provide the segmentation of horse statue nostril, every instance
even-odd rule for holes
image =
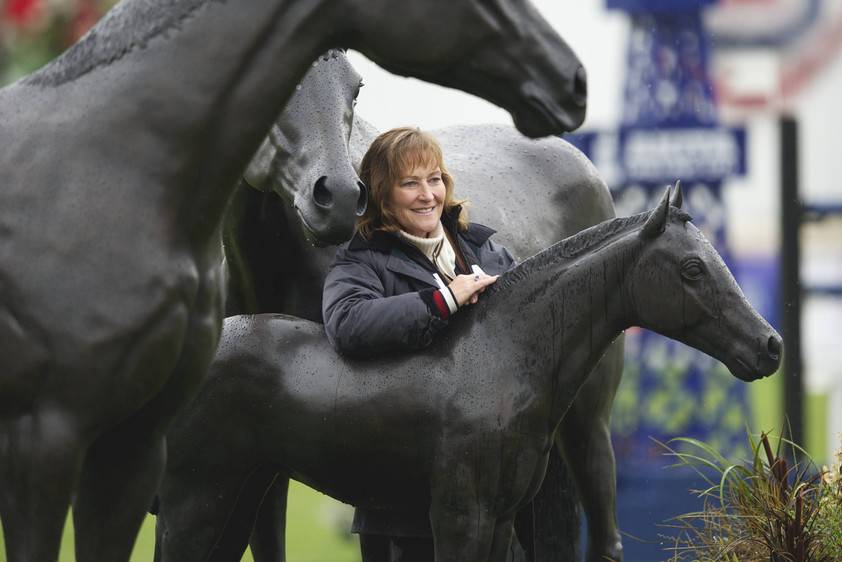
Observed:
[[[776,335],[773,335],[769,337],[767,344],[767,349],[771,358],[775,359],[779,359],[781,355],[782,349],[782,342],[780,337]]]
[[[313,190],[313,200],[317,206],[327,209],[333,205],[333,195],[327,185],[327,176],[321,176],[315,183]]]
[[[367,208],[368,200],[367,188],[363,182],[359,181],[357,183],[359,190],[359,195],[357,203],[356,214],[358,216],[362,216],[365,212]]]
[[[573,86],[573,96],[575,103],[581,107],[586,106],[587,100],[587,74],[583,65],[577,69],[574,79]]]

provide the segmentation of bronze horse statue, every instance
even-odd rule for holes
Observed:
[[[521,132],[535,137],[573,129],[584,120],[586,77],[577,57],[526,0],[425,0],[417,2],[296,0],[210,1],[123,0],[78,43],[50,65],[0,91],[0,307],[0,508],[9,562],[54,562],[68,506],[73,505],[77,560],[128,560],[137,530],[160,479],[164,461],[164,434],[172,419],[197,389],[217,347],[223,312],[219,233],[223,212],[240,175],[311,62],[333,45],[356,48],[389,70],[472,92],[508,109]],[[416,40],[435,35],[434,43]]]
[[[319,324],[286,316],[266,314],[227,318],[219,352],[201,391],[169,432],[173,453],[161,491],[159,520],[162,560],[237,560],[244,551],[262,493],[274,479],[294,478],[352,505],[393,508],[408,506],[429,510],[437,562],[505,561],[517,511],[532,499],[543,479],[555,433],[593,367],[624,329],[637,324],[683,342],[720,359],[739,379],[750,381],[776,372],[782,349],[781,337],[752,309],[719,256],[682,209],[679,189],[670,201],[669,189],[655,210],[630,217],[610,220],[561,241],[509,271],[481,298],[480,303],[454,318],[448,334],[429,348],[412,354],[364,360],[345,358],[332,351]],[[218,542],[224,532],[238,539]]]

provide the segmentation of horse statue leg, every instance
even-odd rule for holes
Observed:
[[[3,483],[0,499],[0,512],[9,562],[52,562],[57,561],[63,527],[79,472],[81,447],[80,440],[73,430],[73,424],[58,414],[47,416],[26,416],[13,420],[3,420],[0,432],[0,479]]]
[[[623,339],[621,335],[611,346],[583,385],[571,407],[561,423],[556,439],[556,444],[561,450],[573,477],[588,524],[588,540],[586,560],[590,562],[622,561],[622,546],[616,520],[616,482],[615,463],[610,432],[610,417],[612,404],[621,379],[623,366]]]
[[[166,457],[163,434],[164,426],[160,421],[149,418],[155,415],[146,411],[136,415],[99,438],[88,450],[83,465],[73,509],[74,528],[78,531],[76,543],[76,559],[80,561],[115,560],[129,560],[137,532],[160,480]],[[150,431],[157,424],[157,430]]]

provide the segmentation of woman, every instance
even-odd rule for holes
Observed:
[[[415,128],[398,128],[383,133],[375,139],[362,160],[360,177],[369,189],[368,208],[357,224],[357,232],[346,247],[340,248],[326,278],[323,299],[323,315],[328,339],[340,353],[359,356],[424,348],[446,327],[450,318],[461,308],[477,302],[479,295],[503,273],[515,264],[509,251],[489,240],[494,230],[481,225],[468,223],[462,202],[455,200],[453,181],[444,164],[441,149],[432,136]],[[431,535],[427,514],[385,512],[368,509],[357,509],[353,531],[359,533],[364,562],[431,562],[433,558]]]

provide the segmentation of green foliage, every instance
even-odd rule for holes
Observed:
[[[39,68],[57,56],[74,43],[114,4],[117,0],[8,0],[4,3],[0,0],[0,85],[8,83]]]
[[[842,560],[842,444],[836,452],[834,461],[830,467],[823,467],[822,476],[822,484],[829,491],[821,500],[819,508],[818,529],[819,534],[824,538],[831,559],[837,561]],[[842,441],[842,433],[839,440]]]
[[[679,438],[662,445],[676,461],[675,465],[693,468],[708,485],[707,489],[695,491],[705,502],[701,511],[684,514],[672,519],[667,526],[675,533],[669,539],[672,561],[725,562],[837,562],[842,560],[842,450],[838,452],[834,466],[819,471],[804,450],[787,439],[779,439],[774,450],[768,434],[762,432],[757,440],[749,433],[748,440],[752,453],[751,460],[737,461],[727,458],[709,444],[693,439]]]

